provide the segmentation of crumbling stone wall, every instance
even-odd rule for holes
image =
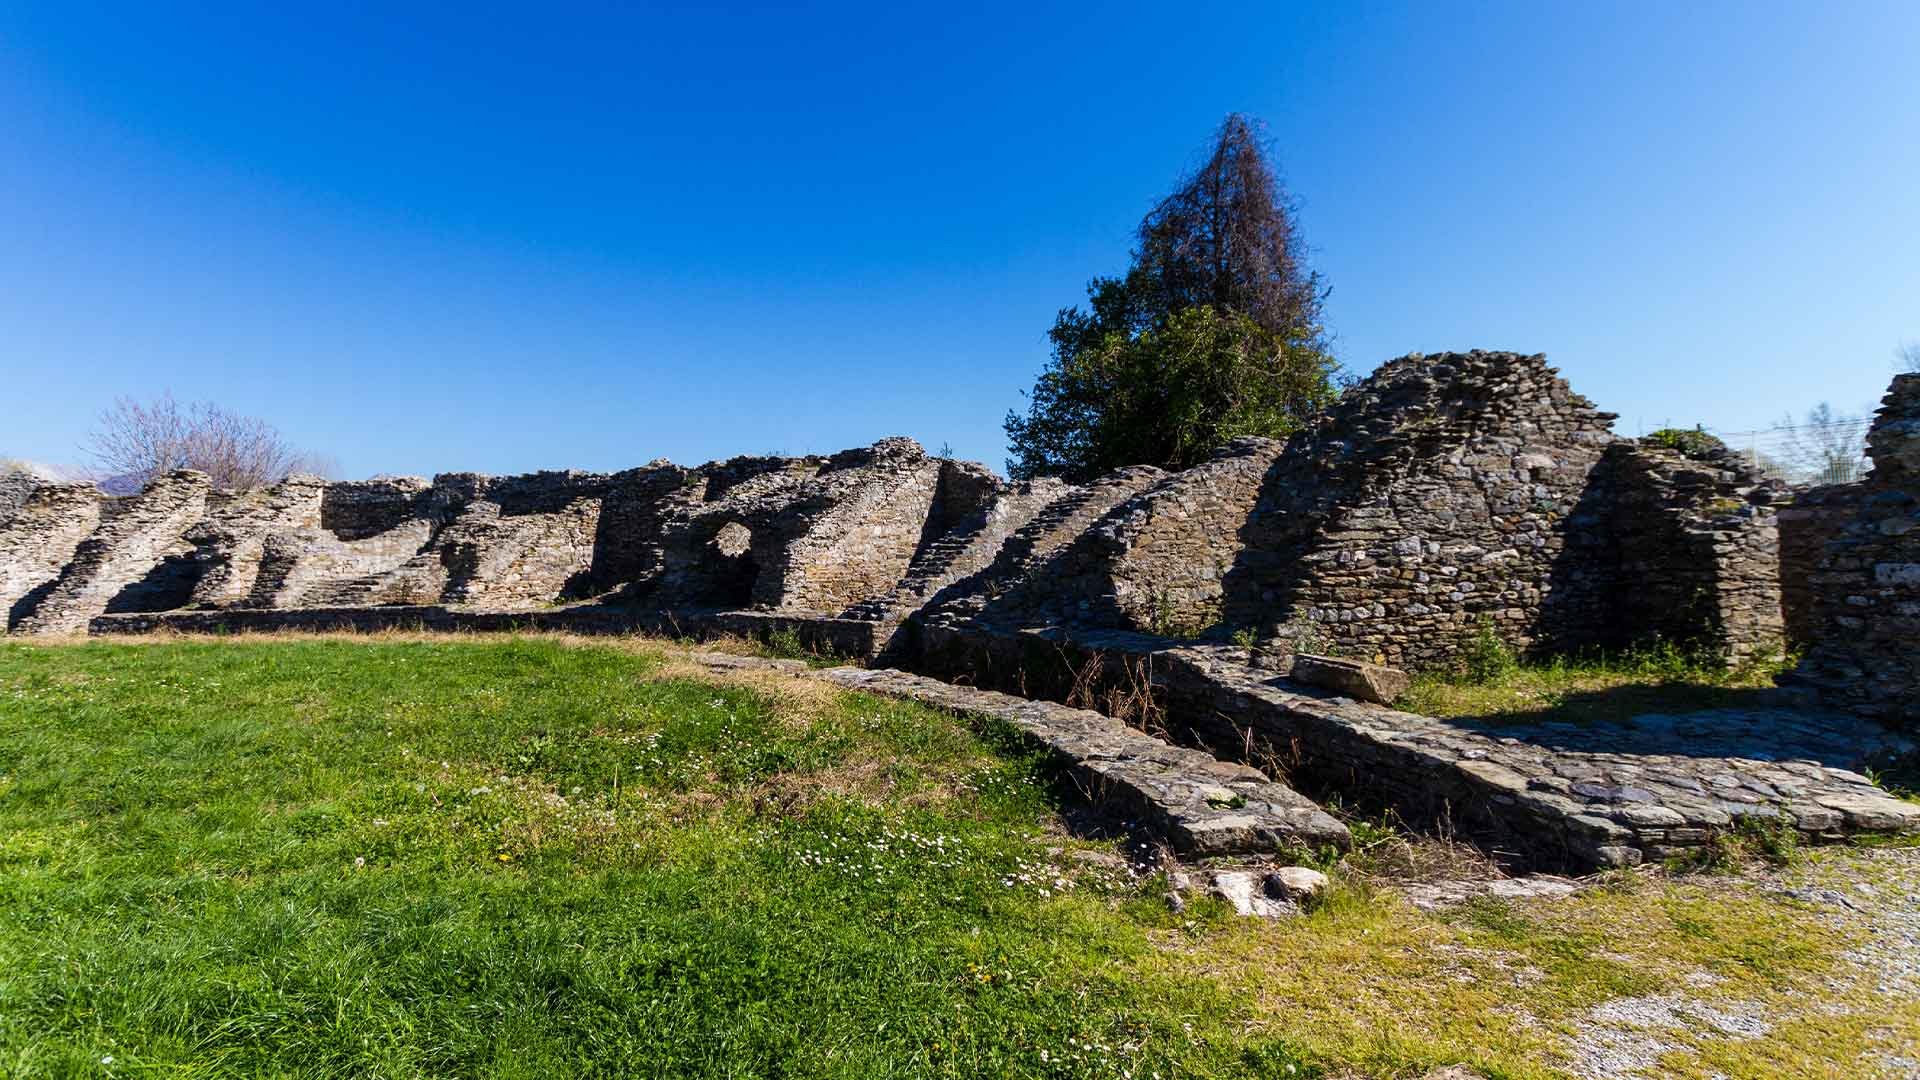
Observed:
[[[1646,441],[1618,443],[1609,448],[1601,478],[1611,509],[1609,535],[1617,552],[1610,615],[1596,628],[1595,639],[1609,646],[1642,646],[1661,641],[1710,653],[1731,664],[1781,652],[1785,643],[1777,505],[1790,494],[1785,484],[1760,478],[1735,454],[1717,450],[1693,458]]]
[[[182,538],[187,527],[205,516],[212,483],[206,473],[184,470],[157,477],[140,494],[104,501],[98,526],[78,547],[50,589],[18,625],[24,633],[66,633],[83,631],[92,617],[111,611],[156,611],[182,606],[191,594],[192,546]]]
[[[14,629],[22,623],[73,560],[79,545],[91,534],[100,521],[103,499],[101,492],[91,483],[33,483],[0,525],[0,632]]]
[[[1831,702],[1908,727],[1920,726],[1920,375],[1897,375],[1877,414],[1867,440],[1873,470],[1846,501],[1855,511],[1827,542],[1810,581],[1812,641],[1794,677],[1816,688]]]
[[[431,483],[419,477],[404,477],[329,484],[322,493],[317,526],[274,531],[263,537],[260,562],[244,606],[266,608],[341,606],[386,602],[379,589],[383,579],[425,548],[434,533],[434,522],[429,515]]]
[[[1224,578],[1242,548],[1246,519],[1283,444],[1273,440],[1242,437],[1222,448],[1206,463],[1175,474],[1147,470],[1097,481],[1095,487],[1117,479],[1105,497],[1080,508],[1105,507],[1105,511],[1074,533],[1052,548],[1028,553],[1014,580],[994,596],[984,615],[989,619],[1026,625],[1065,624],[1146,631],[1193,638],[1220,620]]]
[[[1218,450],[1207,463],[1168,476],[1114,508],[1064,551],[1047,572],[1053,591],[1070,600],[1080,622],[1192,638],[1220,622],[1226,576],[1245,547],[1245,525],[1269,471],[1285,446],[1276,440],[1243,437]]]
[[[1869,484],[1857,482],[1816,487],[1793,493],[1790,500],[1777,511],[1780,562],[1778,575],[1781,588],[1785,636],[1791,648],[1802,649],[1813,643],[1820,629],[1816,608],[1820,587],[1818,574],[1828,543],[1840,537],[1849,523],[1861,512],[1861,502],[1869,491]]]
[[[662,568],[657,580],[637,590],[637,595],[659,606],[719,607],[734,606],[833,614],[888,591],[901,581],[922,543],[940,488],[944,465],[909,439],[894,438],[822,459],[735,459],[708,470],[669,501],[663,529]]]
[[[935,594],[923,610],[923,617],[943,622],[970,621],[1017,628],[1050,617],[1045,606],[1059,597],[1047,587],[1055,558],[1111,510],[1165,478],[1166,472],[1148,465],[1118,469],[1083,486],[1049,489],[1057,495],[1006,538],[988,564]],[[1077,601],[1071,604],[1076,615],[1080,609]]]
[[[232,494],[217,492],[209,496],[207,518],[187,528],[183,538],[193,545],[193,558],[197,566],[190,602],[197,607],[227,606],[246,602],[257,582],[268,536],[275,532],[318,529],[327,482],[317,476],[295,475],[260,491]]]
[[[1525,648],[1585,645],[1602,618],[1611,577],[1604,553],[1604,510],[1589,497],[1589,480],[1613,438],[1608,415],[1571,390],[1541,356],[1477,351],[1395,359],[1345,395],[1325,417],[1292,438],[1270,472],[1246,530],[1246,546],[1226,580],[1227,620],[1281,643],[1306,626],[1344,652],[1415,668],[1446,662],[1485,621],[1506,641]]]
[[[433,605],[524,610],[592,596],[630,611],[753,611],[884,624],[872,637],[887,642],[902,621],[1142,632],[1185,639],[1255,636],[1275,655],[1311,636],[1318,648],[1415,668],[1448,663],[1486,624],[1511,644],[1545,650],[1624,644],[1651,635],[1709,645],[1733,661],[1767,648],[1783,633],[1775,494],[1731,462],[1693,462],[1612,436],[1609,416],[1569,389],[1541,356],[1474,352],[1399,358],[1348,391],[1324,417],[1283,443],[1240,439],[1200,466],[1174,475],[1146,466],[1119,470],[1079,488],[1048,481],[1010,488],[984,468],[930,457],[912,440],[892,439],[827,457],[743,457],[686,469],[662,461],[617,474],[540,473],[502,479],[463,473],[318,486],[292,481],[266,493],[211,500],[187,532],[127,555],[158,560],[119,605],[159,606],[186,588],[197,606],[307,607]],[[40,573],[19,558],[8,572],[26,582]]]
[[[1070,485],[1056,478],[1040,478],[995,491],[982,501],[975,489],[963,488],[959,499],[948,497],[944,471],[941,494],[936,497],[936,513],[929,522],[937,525],[914,558],[903,580],[885,593],[862,601],[845,611],[844,617],[891,622],[918,610],[941,591],[991,565],[1010,537],[1070,490]],[[967,506],[975,507],[964,515],[959,512]],[[964,463],[984,474],[984,468]]]

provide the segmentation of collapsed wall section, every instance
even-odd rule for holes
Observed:
[[[832,615],[889,591],[901,581],[926,538],[945,466],[910,439],[893,438],[826,458],[733,460],[701,471],[699,478],[665,501],[659,574],[635,587],[634,599],[660,607],[718,608],[741,607]]]
[[[1853,511],[1823,543],[1814,573],[1808,576],[1806,618],[1812,641],[1794,677],[1816,688],[1829,701],[1904,727],[1920,727],[1920,375],[1897,375],[1868,434],[1867,451],[1874,468],[1842,504]]]

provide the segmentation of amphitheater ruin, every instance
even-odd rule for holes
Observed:
[[[814,677],[999,718],[1060,756],[1091,792],[1196,856],[1346,844],[1347,829],[1323,803],[1394,810],[1410,822],[1439,822],[1527,864],[1574,869],[1629,865],[1683,853],[1747,819],[1784,823],[1811,841],[1920,828],[1920,808],[1872,785],[1863,770],[1880,756],[1911,752],[1920,691],[1920,375],[1895,379],[1869,437],[1874,469],[1862,483],[1805,491],[1758,477],[1735,455],[1695,457],[1623,436],[1539,356],[1474,352],[1399,358],[1344,394],[1327,416],[1285,442],[1241,438],[1195,469],[1125,468],[1080,487],[1049,479],[1010,484],[982,465],[933,457],[904,437],[824,457],[742,457],[690,468],[663,461],[613,474],[570,472],[329,482],[296,476],[261,492],[216,493],[203,473],[173,472],[126,498],[20,476],[0,480],[0,607],[11,635],[393,627],[783,635],[855,662]],[[1789,646],[1805,657],[1786,686],[1756,693],[1751,707],[1596,724],[1435,720],[1390,707],[1395,672],[1447,665],[1486,632],[1536,655],[1677,641],[1735,663]]]

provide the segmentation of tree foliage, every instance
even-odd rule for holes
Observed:
[[[216,491],[244,491],[270,485],[295,472],[328,473],[332,463],[321,456],[294,449],[269,423],[203,401],[181,406],[168,393],[147,404],[123,396],[101,415],[87,445],[97,483],[112,493],[127,493],[141,490],[155,477],[181,468],[208,472]]]
[[[1773,455],[1792,479],[1821,484],[1849,483],[1860,478],[1870,467],[1865,455],[1865,437],[1870,425],[1865,416],[1837,413],[1828,402],[1822,402],[1808,411],[1803,422],[1796,422],[1790,414],[1775,425],[1778,438]]]
[[[1290,207],[1251,121],[1236,114],[1224,121],[1208,159],[1140,222],[1131,266],[1123,278],[1096,278],[1088,287],[1089,307],[1063,309],[1049,334],[1052,358],[1031,392],[1027,414],[1010,413],[1005,424],[1014,452],[1008,471],[1017,478],[1056,474],[1079,482],[1128,463],[1183,468],[1198,463],[1224,441],[1240,435],[1283,436],[1297,429],[1333,398],[1333,365],[1319,318],[1324,292],[1317,276],[1307,271]]]
[[[1920,373],[1920,342],[1906,342],[1896,349],[1896,366],[1899,371],[1910,373]]]

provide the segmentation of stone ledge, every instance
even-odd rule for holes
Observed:
[[[1195,857],[1351,846],[1349,829],[1310,800],[1250,766],[1222,761],[1206,752],[1172,745],[1097,712],[967,687],[888,669],[833,668],[812,675],[849,689],[911,700],[956,712],[984,716],[1009,724],[1033,743],[1064,761],[1091,798],[1125,810],[1168,839],[1179,853]]]
[[[1838,841],[1854,834],[1920,831],[1920,805],[1894,798],[1857,771],[1873,753],[1912,749],[1905,737],[1851,717],[1783,708],[1754,708],[1675,716],[1649,714],[1615,725],[1533,724],[1494,727],[1409,714],[1307,687],[1250,666],[1246,649],[1178,644],[1135,633],[934,624],[922,628],[928,670],[960,671],[1016,688],[1047,665],[1092,663],[1122,682],[1146,671],[1178,738],[1225,749],[1261,742],[1291,754],[1290,776],[1314,793],[1338,793],[1357,805],[1393,809],[1409,822],[1444,825],[1531,865],[1584,871],[1684,855],[1744,821],[1782,823],[1811,843]]]
[[[592,605],[538,609],[471,609],[432,605],[400,605],[376,607],[329,607],[282,609],[227,609],[103,615],[91,619],[87,630],[94,635],[135,634],[167,631],[216,634],[283,631],[366,632],[395,629],[486,632],[528,630],[594,634],[646,633],[673,636],[707,637],[724,634],[761,638],[776,632],[792,632],[803,646],[828,654],[863,659],[871,657],[879,644],[880,624],[801,613],[781,612],[684,610],[651,611]]]

